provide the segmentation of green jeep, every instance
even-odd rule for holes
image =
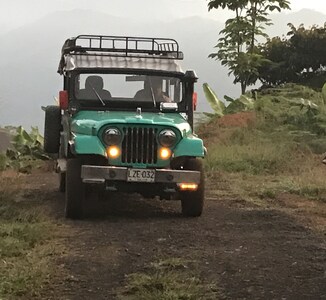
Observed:
[[[111,192],[138,193],[149,199],[158,196],[162,199],[176,199],[181,200],[183,216],[197,217],[202,214],[204,199],[204,176],[202,162],[206,151],[202,141],[193,133],[194,109],[196,108],[197,96],[193,89],[197,78],[193,71],[183,72],[178,62],[184,58],[177,42],[171,39],[110,36],[82,35],[69,39],[64,43],[58,71],[63,76],[64,82],[63,90],[59,94],[60,106],[46,106],[45,111],[45,120],[44,147],[46,152],[55,156],[57,160],[57,170],[60,175],[60,190],[65,193],[65,217],[74,219],[83,217],[83,202],[89,190],[96,191],[100,195],[109,196]]]

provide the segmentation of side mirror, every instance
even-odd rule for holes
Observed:
[[[195,93],[194,91],[192,100],[193,102],[193,110],[196,111],[197,105],[198,95],[196,91]]]
[[[68,108],[68,91],[64,90],[59,92],[59,103],[61,110],[67,110]]]

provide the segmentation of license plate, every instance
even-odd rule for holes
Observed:
[[[155,182],[155,170],[139,169],[128,169],[128,172],[127,181],[132,182],[148,182],[152,183]]]

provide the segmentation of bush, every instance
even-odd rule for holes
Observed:
[[[16,128],[10,128],[10,133],[12,137],[12,145],[6,152],[6,157],[0,157],[0,171],[8,167],[12,168],[24,173],[29,173],[34,166],[36,161],[41,160],[46,160],[50,158],[44,153],[43,148],[43,137],[39,133],[38,128],[33,128],[29,134],[23,127],[20,126]]]

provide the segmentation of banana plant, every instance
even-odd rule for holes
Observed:
[[[15,168],[22,172],[28,172],[32,169],[34,161],[39,159],[44,160],[50,159],[44,152],[43,149],[43,138],[36,127],[32,127],[30,134],[21,126],[16,128],[15,134],[11,129],[12,137],[12,146],[7,150],[6,155],[7,161],[6,163],[7,167]]]
[[[238,99],[234,99],[230,97],[225,95],[224,98],[227,102],[231,102],[230,103],[227,107],[221,100],[220,101],[216,94],[207,83],[204,83],[203,86],[204,93],[208,103],[209,103],[214,112],[214,114],[207,115],[210,117],[215,116],[223,117],[226,114],[236,113],[242,111],[250,110],[254,109],[254,106],[255,100],[245,95],[241,95]]]
[[[203,86],[204,93],[207,100],[214,112],[214,115],[220,116],[220,117],[224,116],[224,112],[226,107],[224,103],[220,100],[218,98],[216,94],[207,83],[204,83]]]
[[[326,82],[323,86],[322,91],[322,93],[324,105],[326,104]]]
[[[297,99],[289,99],[283,98],[282,101],[284,101],[288,102],[291,106],[295,106],[300,107],[301,111],[302,110],[305,108],[310,112],[315,112],[316,114],[319,110],[319,106],[313,102],[309,100],[303,98]]]

